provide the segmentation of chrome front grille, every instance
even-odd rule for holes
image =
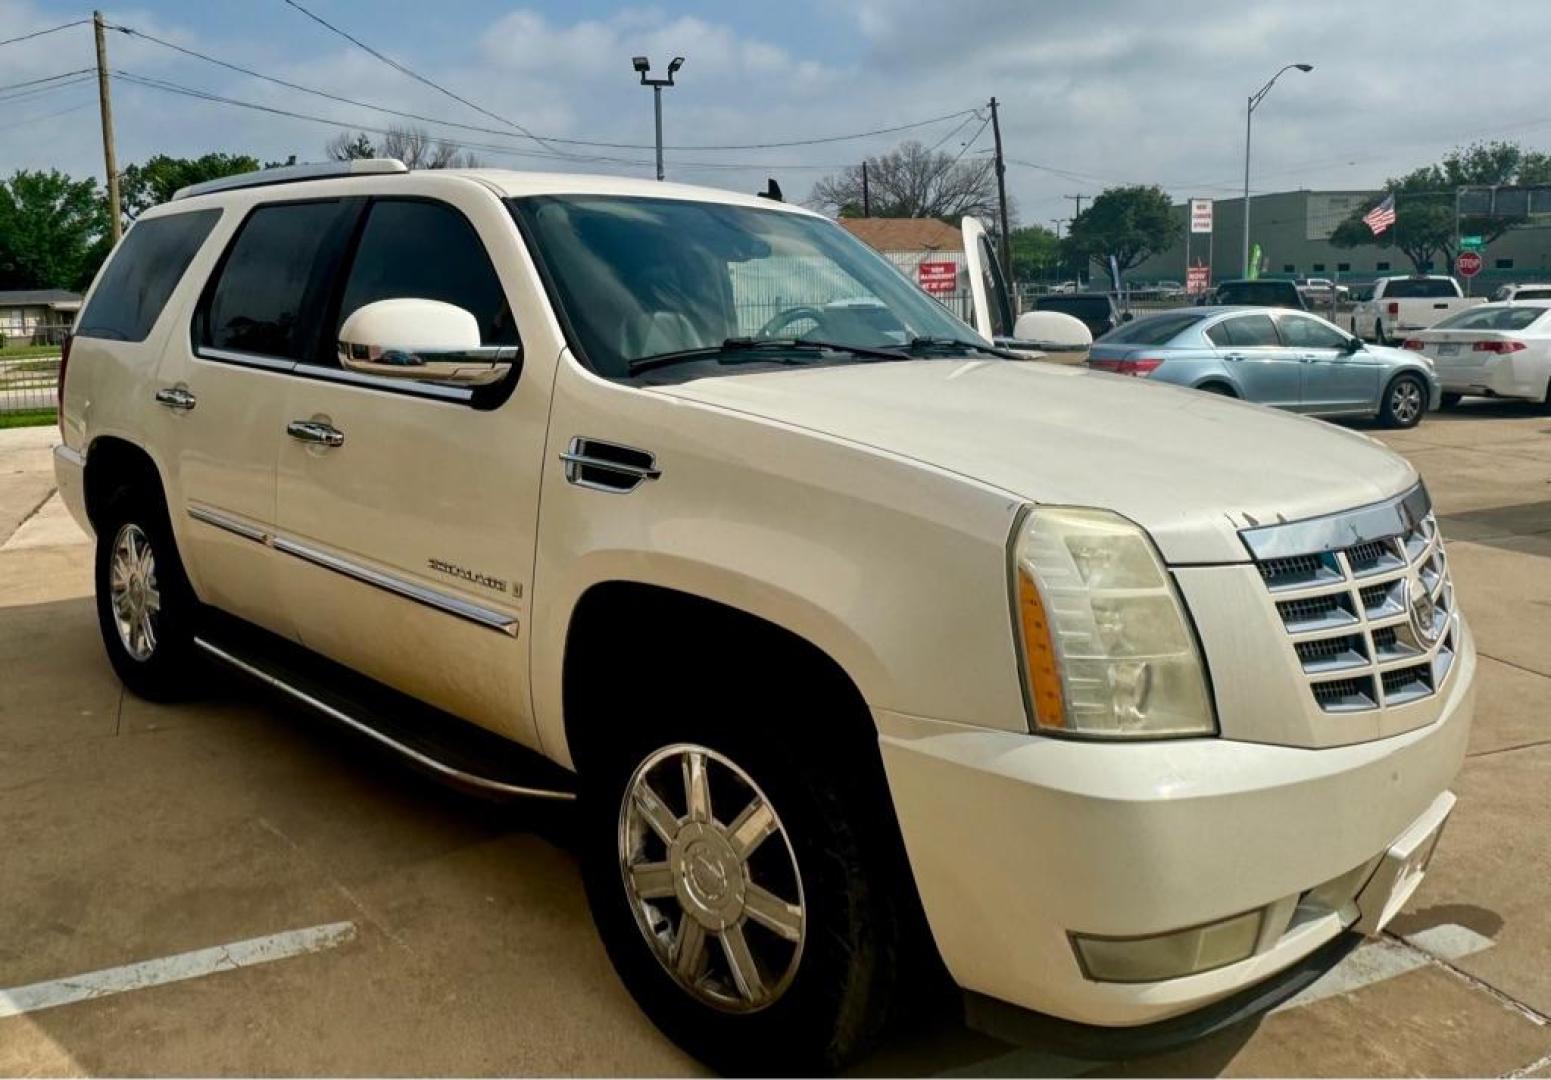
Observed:
[[[1328,713],[1361,712],[1405,705],[1434,695],[1443,683],[1455,657],[1457,628],[1453,592],[1443,546],[1425,489],[1419,485],[1401,497],[1344,514],[1248,530],[1241,533],[1275,602],[1290,646],[1319,708]]]

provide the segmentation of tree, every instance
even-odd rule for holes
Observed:
[[[914,218],[939,218],[955,224],[961,216],[970,215],[985,219],[988,224],[995,220],[998,206],[994,168],[991,159],[960,160],[946,153],[933,151],[912,140],[881,156],[867,159],[870,212],[873,217]],[[809,194],[808,205],[844,216],[861,216],[863,205],[862,166],[858,164],[817,182]]]
[[[1453,273],[1458,234],[1481,235],[1487,244],[1528,219],[1519,214],[1461,214],[1456,221],[1456,195],[1461,188],[1515,185],[1542,185],[1551,183],[1551,155],[1522,149],[1517,143],[1491,142],[1454,149],[1439,162],[1386,181],[1384,193],[1395,196],[1396,223],[1376,238],[1361,218],[1373,208],[1372,204],[1358,207],[1332,232],[1331,244],[1347,249],[1360,246],[1395,247],[1409,258],[1418,273],[1425,272],[1440,255],[1448,273]]]
[[[1012,229],[1010,236],[1010,249],[1013,279],[1017,281],[1028,281],[1050,276],[1060,264],[1060,244],[1053,231],[1039,225]]]
[[[445,139],[432,137],[424,128],[393,126],[382,138],[380,146],[374,144],[365,132],[340,132],[326,144],[325,151],[332,160],[351,160],[376,157],[396,158],[412,169],[476,168],[481,164],[477,157]]]
[[[108,219],[104,200],[95,179],[77,181],[54,169],[47,172],[19,170],[7,181],[0,182],[0,289],[82,289],[88,284],[108,251]]]
[[[177,158],[162,154],[152,157],[143,164],[131,164],[121,175],[121,201],[124,215],[131,221],[151,207],[168,201],[178,189],[193,184],[260,169],[260,162],[252,156],[221,153],[209,153],[197,158]]]
[[[1078,262],[1085,259],[1111,273],[1113,287],[1118,289],[1121,283],[1109,264],[1112,255],[1120,276],[1153,255],[1168,248],[1179,238],[1183,228],[1182,222],[1172,213],[1169,197],[1160,186],[1129,185],[1108,188],[1071,222],[1066,243]]]

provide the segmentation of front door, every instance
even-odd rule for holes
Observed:
[[[1228,317],[1209,327],[1206,332],[1226,370],[1245,399],[1257,403],[1295,410],[1301,406],[1301,383],[1300,362],[1292,350],[1285,348],[1270,315],[1256,312]]]
[[[277,545],[290,557],[282,588],[302,643],[397,689],[534,746],[527,674],[529,595],[551,371],[519,364],[501,385],[475,388],[345,372],[325,347],[289,378],[277,479]],[[375,301],[412,297],[451,303],[475,316],[484,345],[535,346],[551,357],[558,349],[538,312],[538,292],[512,220],[496,197],[478,184],[452,189],[442,184],[437,198],[372,198],[323,322],[330,343],[353,310]],[[525,318],[538,328],[530,341],[519,341]]]
[[[1379,365],[1374,357],[1364,349],[1351,347],[1351,338],[1323,320],[1309,316],[1289,313],[1280,316],[1280,330],[1289,347],[1297,354],[1301,364],[1303,411],[1314,413],[1374,411],[1378,399]]]

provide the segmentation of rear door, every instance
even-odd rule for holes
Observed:
[[[257,205],[242,217],[197,299],[186,331],[169,343],[160,369],[157,400],[165,410],[168,426],[164,442],[180,496],[185,558],[203,601],[289,637],[291,630],[279,593],[275,551],[264,541],[275,528],[275,467],[282,436],[287,374],[309,343],[308,284],[316,274],[327,274],[352,210],[345,199]]]
[[[1301,394],[1303,412],[1319,413],[1377,410],[1380,365],[1376,357],[1364,349],[1352,350],[1348,347],[1349,337],[1323,320],[1300,314],[1286,313],[1279,316],[1279,329],[1288,349],[1294,353],[1301,366]]]
[[[1300,363],[1291,349],[1285,348],[1270,313],[1256,311],[1226,317],[1207,329],[1206,334],[1217,354],[1247,400],[1297,411],[1302,405]]]

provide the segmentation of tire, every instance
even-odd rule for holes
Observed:
[[[1539,408],[1542,413],[1551,415],[1551,379],[1548,379],[1546,390],[1539,403]]]
[[[885,1021],[899,966],[902,893],[879,821],[881,808],[861,794],[875,787],[858,779],[858,770],[833,767],[833,745],[794,737],[790,745],[764,731],[790,731],[790,713],[782,726],[727,722],[724,711],[717,725],[677,721],[583,773],[581,846],[586,889],[593,916],[615,969],[644,1012],[682,1048],[721,1073],[766,1075],[834,1073],[867,1049]],[[771,809],[774,827],[740,863],[732,829],[760,803]],[[684,937],[702,942],[693,989],[669,970]],[[690,812],[687,779],[699,759],[708,778],[709,816]],[[648,785],[667,816],[645,814],[630,793]],[[754,957],[755,985],[738,981],[730,956]],[[626,866],[650,864],[634,878],[647,887],[632,895]],[[780,899],[779,905],[753,891],[751,884]],[[780,934],[765,911],[779,912]],[[764,917],[749,916],[749,896]],[[660,832],[648,823],[652,815],[667,826]]]
[[[1375,336],[1374,340],[1376,344],[1386,347],[1392,344],[1384,332],[1382,322],[1376,320],[1374,332]]]
[[[148,491],[143,483],[122,485],[109,497],[96,528],[95,579],[96,604],[101,632],[110,663],[126,687],[139,697],[158,702],[182,700],[194,694],[199,681],[192,642],[198,605],[184,573],[159,491]]]
[[[1440,409],[1451,410],[1457,408],[1461,403],[1463,394],[1454,392],[1445,392],[1441,394]]]
[[[1426,412],[1429,393],[1428,387],[1418,375],[1403,372],[1394,378],[1385,389],[1379,416],[1381,423],[1388,428],[1407,429],[1417,426]]]

